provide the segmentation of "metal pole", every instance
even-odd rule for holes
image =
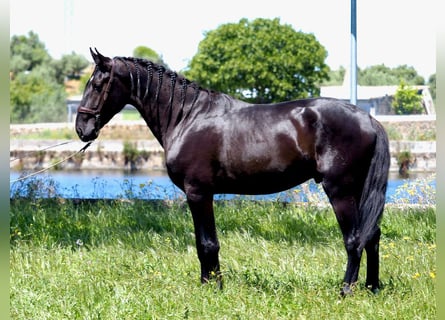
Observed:
[[[356,105],[357,103],[357,52],[356,29],[356,0],[351,0],[351,40],[350,75],[350,103]]]

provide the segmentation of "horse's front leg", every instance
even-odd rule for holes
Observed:
[[[188,192],[187,195],[187,201],[193,217],[196,241],[197,252],[201,267],[201,282],[206,283],[212,279],[216,279],[219,286],[222,288],[222,283],[218,253],[220,247],[217,236],[213,208],[213,195],[209,194],[206,195]]]

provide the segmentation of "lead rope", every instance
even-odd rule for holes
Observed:
[[[63,142],[53,145],[48,146],[44,148],[38,150],[37,152],[43,151],[46,150],[57,147],[63,145],[68,144],[74,142],[73,140],[69,140],[71,141],[67,141]],[[22,159],[25,157],[16,157],[12,159],[11,158],[10,162]],[[36,151],[29,151],[26,153],[34,152]]]
[[[88,143],[79,150],[73,153],[67,157],[55,163],[48,167],[44,168],[40,170],[14,180],[11,180],[10,183],[13,183],[24,180],[36,175],[44,172],[66,161],[80,153],[82,153],[91,145],[93,141],[89,141]]]

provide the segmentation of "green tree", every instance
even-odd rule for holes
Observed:
[[[10,48],[11,59],[10,68],[11,73],[10,92],[10,103],[11,107],[10,118],[11,122],[16,123],[47,122],[62,121],[66,121],[66,94],[63,82],[58,75],[62,74],[67,74],[67,71],[61,71],[55,67],[56,64],[47,51],[43,42],[41,42],[37,34],[30,32],[27,36],[23,35],[11,37]]]
[[[16,35],[12,36],[10,43],[10,69],[13,74],[26,71],[30,71],[37,66],[49,62],[51,58],[47,51],[43,42],[41,42],[37,34],[31,31],[29,31],[28,36],[22,35]]]
[[[346,70],[343,66],[339,66],[341,67],[337,70],[330,70],[328,74],[328,80],[323,81],[322,85],[325,86],[339,86],[343,84],[345,75],[346,74]]]
[[[319,95],[319,84],[328,77],[329,67],[324,63],[328,53],[323,46],[318,42],[314,35],[296,31],[289,25],[280,23],[278,18],[272,20],[259,18],[252,21],[243,18],[237,23],[230,23],[222,25],[214,30],[206,32],[205,37],[199,44],[198,52],[191,60],[185,75],[189,78],[208,88],[226,93],[242,99],[257,103],[274,102]]]
[[[55,60],[53,63],[54,68],[56,69],[59,76],[58,81],[62,83],[66,79],[76,79],[76,80],[80,79],[83,70],[89,65],[89,61],[82,55],[77,54],[73,52],[67,55],[63,55],[60,60]]]
[[[423,85],[425,81],[423,77],[420,76],[414,68],[406,65],[402,65],[395,68],[389,68],[383,64],[378,65],[374,65],[358,71],[358,82],[360,85],[367,86],[395,85],[399,85],[402,80],[407,84],[412,85]]]
[[[155,63],[160,64],[167,68],[168,68],[168,66],[163,60],[162,56],[160,56],[157,52],[150,48],[145,46],[137,46],[133,51],[133,56],[137,58],[140,58],[149,60]]]
[[[417,73],[417,72],[414,68],[414,67],[406,65],[401,65],[392,69],[392,72],[399,82],[400,84],[400,81],[405,81],[407,84],[412,85],[424,85],[425,83],[425,79]]]
[[[358,72],[358,81],[359,85],[368,86],[396,85],[397,85],[401,82],[392,74],[391,69],[383,64],[378,65],[374,65],[364,69],[363,70],[359,69]]]
[[[50,122],[57,122],[66,121],[66,94],[63,85],[59,84],[50,74],[52,70],[42,66],[37,66],[32,71],[19,73],[10,84],[10,96],[11,108],[10,119],[12,123],[27,123]]]
[[[409,86],[403,81],[402,81],[399,86],[394,96],[394,101],[393,99],[392,106],[394,107],[396,114],[402,115],[413,114],[421,114],[424,109],[422,105],[422,97],[418,94],[418,90]]]

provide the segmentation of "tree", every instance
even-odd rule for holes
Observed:
[[[79,80],[83,70],[90,64],[86,58],[82,55],[73,52],[70,54],[64,54],[60,60],[55,60],[53,63],[54,68],[57,70],[56,74],[59,75],[58,81],[62,83],[67,79],[72,79]]]
[[[345,75],[346,74],[346,70],[343,66],[339,66],[341,67],[337,70],[330,70],[328,74],[328,80],[323,81],[322,85],[325,86],[339,86],[343,84]]]
[[[161,56],[152,49],[148,47],[144,46],[137,46],[133,51],[133,56],[137,58],[140,58],[149,60],[155,63],[163,65],[166,69],[169,66],[163,61],[162,56]]]
[[[280,23],[278,18],[272,20],[259,18],[250,22],[246,19],[242,19],[237,23],[230,23],[222,25],[214,30],[206,32],[205,37],[199,44],[198,52],[189,63],[188,69],[184,72],[187,77],[208,88],[227,93],[236,97],[253,102],[275,102],[319,95],[319,84],[328,77],[329,68],[324,62],[327,56],[327,51],[316,39],[314,35],[297,32],[289,25]]]
[[[412,85],[423,85],[425,81],[423,77],[420,76],[414,68],[406,65],[402,65],[394,68],[389,68],[383,64],[368,67],[358,72],[358,82],[360,85],[367,86],[395,85],[399,85],[402,80],[407,84]]]
[[[422,103],[422,97],[418,94],[418,90],[414,88],[409,87],[403,80],[395,93],[392,104],[395,110],[396,114],[404,115],[409,114],[421,114],[424,109]]]
[[[412,67],[405,65],[398,66],[394,68],[390,68],[382,64],[370,66],[364,69],[358,68],[358,84],[362,86],[376,86],[395,85],[399,85],[402,80],[407,84],[412,85],[422,85],[425,83],[423,77],[418,74],[416,70]],[[340,66],[339,70],[331,70],[329,73],[329,80],[323,82],[323,86],[338,85],[342,85],[344,81],[344,77],[346,69],[342,66]]]
[[[61,60],[53,60],[46,50],[44,43],[40,41],[39,36],[31,31],[27,36],[23,35],[11,37],[10,48],[11,59],[10,62],[11,79],[10,86],[11,121],[17,123],[43,122],[66,121],[66,94],[64,84],[65,78],[76,77],[80,74],[81,70],[88,65],[88,61],[84,57],[74,54],[63,56]]]
[[[31,31],[27,35],[29,36],[21,35],[15,35],[11,38],[10,45],[10,68],[12,73],[15,74],[26,71],[30,71],[37,66],[49,62],[51,58],[46,49],[44,43],[40,41],[38,35]]]
[[[56,122],[66,121],[66,109],[65,105],[66,95],[63,85],[57,83],[53,77],[49,74],[52,71],[44,66],[37,66],[30,72],[20,72],[10,84],[10,98],[11,108],[10,119],[12,123],[21,123]]]
[[[412,85],[423,85],[425,84],[425,80],[422,76],[418,75],[417,71],[411,66],[405,65],[401,65],[392,69],[392,72],[399,82],[400,84],[400,81],[405,81],[407,84]]]
[[[401,82],[392,74],[391,69],[383,64],[371,66],[362,70],[359,69],[358,74],[358,81],[359,85],[368,86],[396,85],[397,85]]]

